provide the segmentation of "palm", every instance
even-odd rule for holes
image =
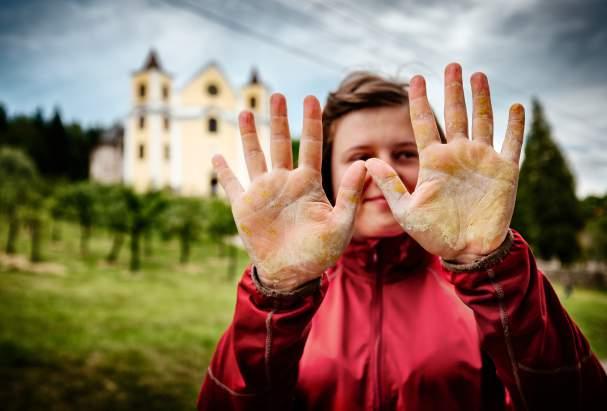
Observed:
[[[322,188],[321,179],[322,132],[320,105],[315,98],[307,98],[304,104],[304,127],[300,150],[300,167],[293,169],[291,149],[284,97],[275,94],[272,98],[272,139],[271,150],[273,169],[269,173],[259,143],[251,113],[243,113],[240,118],[240,128],[243,139],[245,158],[252,183],[246,193],[221,156],[216,156],[213,160],[215,169],[231,203],[233,215],[243,242],[263,282],[278,290],[289,291],[305,282],[320,276],[324,270],[335,262],[351,238],[354,218],[364,181],[365,171],[362,161],[352,165],[344,177],[334,207],[329,202]]]
[[[289,272],[321,273],[337,259],[349,239],[349,233],[341,229],[340,224],[334,220],[333,208],[324,194],[317,172],[307,169],[275,170],[253,182],[250,188],[233,206],[233,212],[243,239],[249,251],[259,263],[259,269],[275,278]]]
[[[457,65],[449,65],[446,72],[445,122],[447,126],[447,143],[441,145],[433,114],[427,101],[423,79],[411,83],[411,116],[420,158],[420,170],[416,190],[410,195],[395,172],[386,164],[376,159],[367,161],[367,167],[382,190],[395,216],[406,231],[428,251],[443,258],[468,260],[472,257],[483,256],[496,249],[506,237],[514,206],[518,176],[518,162],[522,140],[524,121],[524,113],[521,105],[514,105],[511,109],[507,134],[501,153],[497,153],[492,146],[492,115],[488,85],[484,76],[480,75],[473,77],[474,112],[473,117],[473,140],[467,139],[467,121],[461,79],[461,68]]]
[[[407,231],[431,253],[447,257],[465,253],[480,255],[488,254],[499,245],[485,239],[499,238],[499,235],[507,230],[514,203],[512,194],[516,189],[518,169],[514,164],[503,159],[487,145],[461,140],[450,145],[433,145],[424,152],[420,162],[420,172],[418,184],[411,198],[405,223]],[[429,234],[425,228],[433,225],[441,240],[436,240],[436,233]]]

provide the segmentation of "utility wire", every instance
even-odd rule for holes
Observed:
[[[561,116],[568,118],[582,125],[587,131],[601,135],[606,134],[607,130],[601,127],[592,126],[591,120],[586,119],[574,113],[568,111],[556,104],[552,103],[549,106],[552,110]],[[374,32],[383,32],[393,40],[394,33],[374,23],[375,17],[359,6],[349,2],[340,1],[340,7],[351,12],[355,8],[358,13],[363,15],[363,21],[374,29]],[[514,94],[521,94],[529,96],[529,91],[513,86],[512,84],[498,78],[490,80],[494,83],[500,84],[500,86],[507,89]],[[429,48],[418,43],[417,46],[432,54],[443,59],[448,59],[448,56],[438,51]],[[396,14],[401,14],[402,11],[393,4],[384,5],[389,8]],[[592,142],[603,143],[599,139],[591,138]],[[323,2],[328,5],[333,3],[329,0]]]
[[[328,69],[341,73],[348,68],[347,67],[327,57],[316,55],[302,48],[297,47],[278,40],[274,36],[261,32],[255,31],[246,25],[234,20],[232,20],[205,7],[200,4],[185,0],[160,0],[169,5],[179,8],[186,9],[200,17],[222,26],[237,33],[253,37],[275,47],[295,56],[309,61]]]
[[[280,41],[274,36],[251,29],[249,26],[228,18],[200,4],[187,0],[160,0],[167,4],[179,8],[188,10],[196,15],[237,33],[250,36],[297,57],[301,58],[338,73],[343,74],[349,67],[329,58],[312,53],[305,49]],[[360,6],[355,7],[350,3],[340,2],[341,6],[337,6],[328,0],[323,2],[313,1],[320,7],[334,12],[355,23],[366,26],[368,30],[399,45],[399,35],[374,23],[375,16],[365,12],[364,16],[361,20],[356,13],[362,14],[363,10]],[[550,107],[561,116],[571,119],[585,127],[587,131],[599,134],[605,134],[605,130],[591,126],[588,120],[567,111],[552,103]],[[523,90],[497,78],[491,81],[497,83],[515,93],[528,95],[528,90]],[[422,45],[418,44],[416,46],[443,59],[448,59],[446,55]],[[294,10],[291,4],[280,1],[285,8]],[[324,25],[326,32],[330,35],[336,36],[331,29]],[[310,14],[299,9],[298,12],[311,18]],[[400,10],[392,6],[393,11],[400,14]],[[427,67],[423,62],[412,62]],[[433,74],[440,78],[432,69],[428,68]],[[599,143],[598,139],[590,138],[594,142]],[[336,11],[341,9],[346,10],[347,13]],[[275,4],[280,0],[274,0]],[[392,62],[396,63],[392,58]]]

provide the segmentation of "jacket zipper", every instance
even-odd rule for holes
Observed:
[[[375,395],[374,408],[377,411],[381,411],[382,406],[381,389],[381,339],[383,315],[383,311],[382,294],[383,290],[382,283],[382,273],[379,266],[377,252],[374,252],[373,256],[374,270],[377,274],[377,278],[375,279],[374,298],[373,310],[374,309],[375,322],[374,355],[374,369],[375,373],[374,384],[374,397]]]

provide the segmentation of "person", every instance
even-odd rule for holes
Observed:
[[[231,204],[235,222],[252,262],[239,282],[234,319],[219,342],[206,373],[197,402],[198,410],[588,410],[606,406],[607,377],[585,338],[562,307],[549,282],[537,268],[532,252],[521,236],[509,228],[515,202],[519,161],[524,129],[524,108],[517,103],[510,108],[506,135],[500,154],[493,149],[493,122],[488,79],[480,72],[471,77],[473,108],[470,138],[460,65],[453,63],[445,68],[445,141],[427,99],[424,77],[414,76],[408,86],[367,73],[353,73],[330,95],[321,117],[320,103],[311,95],[304,100],[304,117],[298,168],[293,168],[286,103],[281,94],[271,96],[271,149],[272,171],[268,170],[256,133],[253,115],[245,111],[238,117],[251,186],[245,191],[221,155],[213,158],[214,168]]]

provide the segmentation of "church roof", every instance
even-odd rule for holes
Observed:
[[[253,67],[251,72],[251,76],[248,84],[260,84],[258,71],[256,67]]]
[[[150,50],[141,69],[134,73],[139,73],[151,70],[157,70],[161,72],[170,76],[163,68],[161,64],[157,53],[154,49],[150,49]]]
[[[148,55],[144,64],[143,70],[158,69],[156,70],[163,71],[162,67],[161,66],[160,61],[155,50],[151,49]]]

